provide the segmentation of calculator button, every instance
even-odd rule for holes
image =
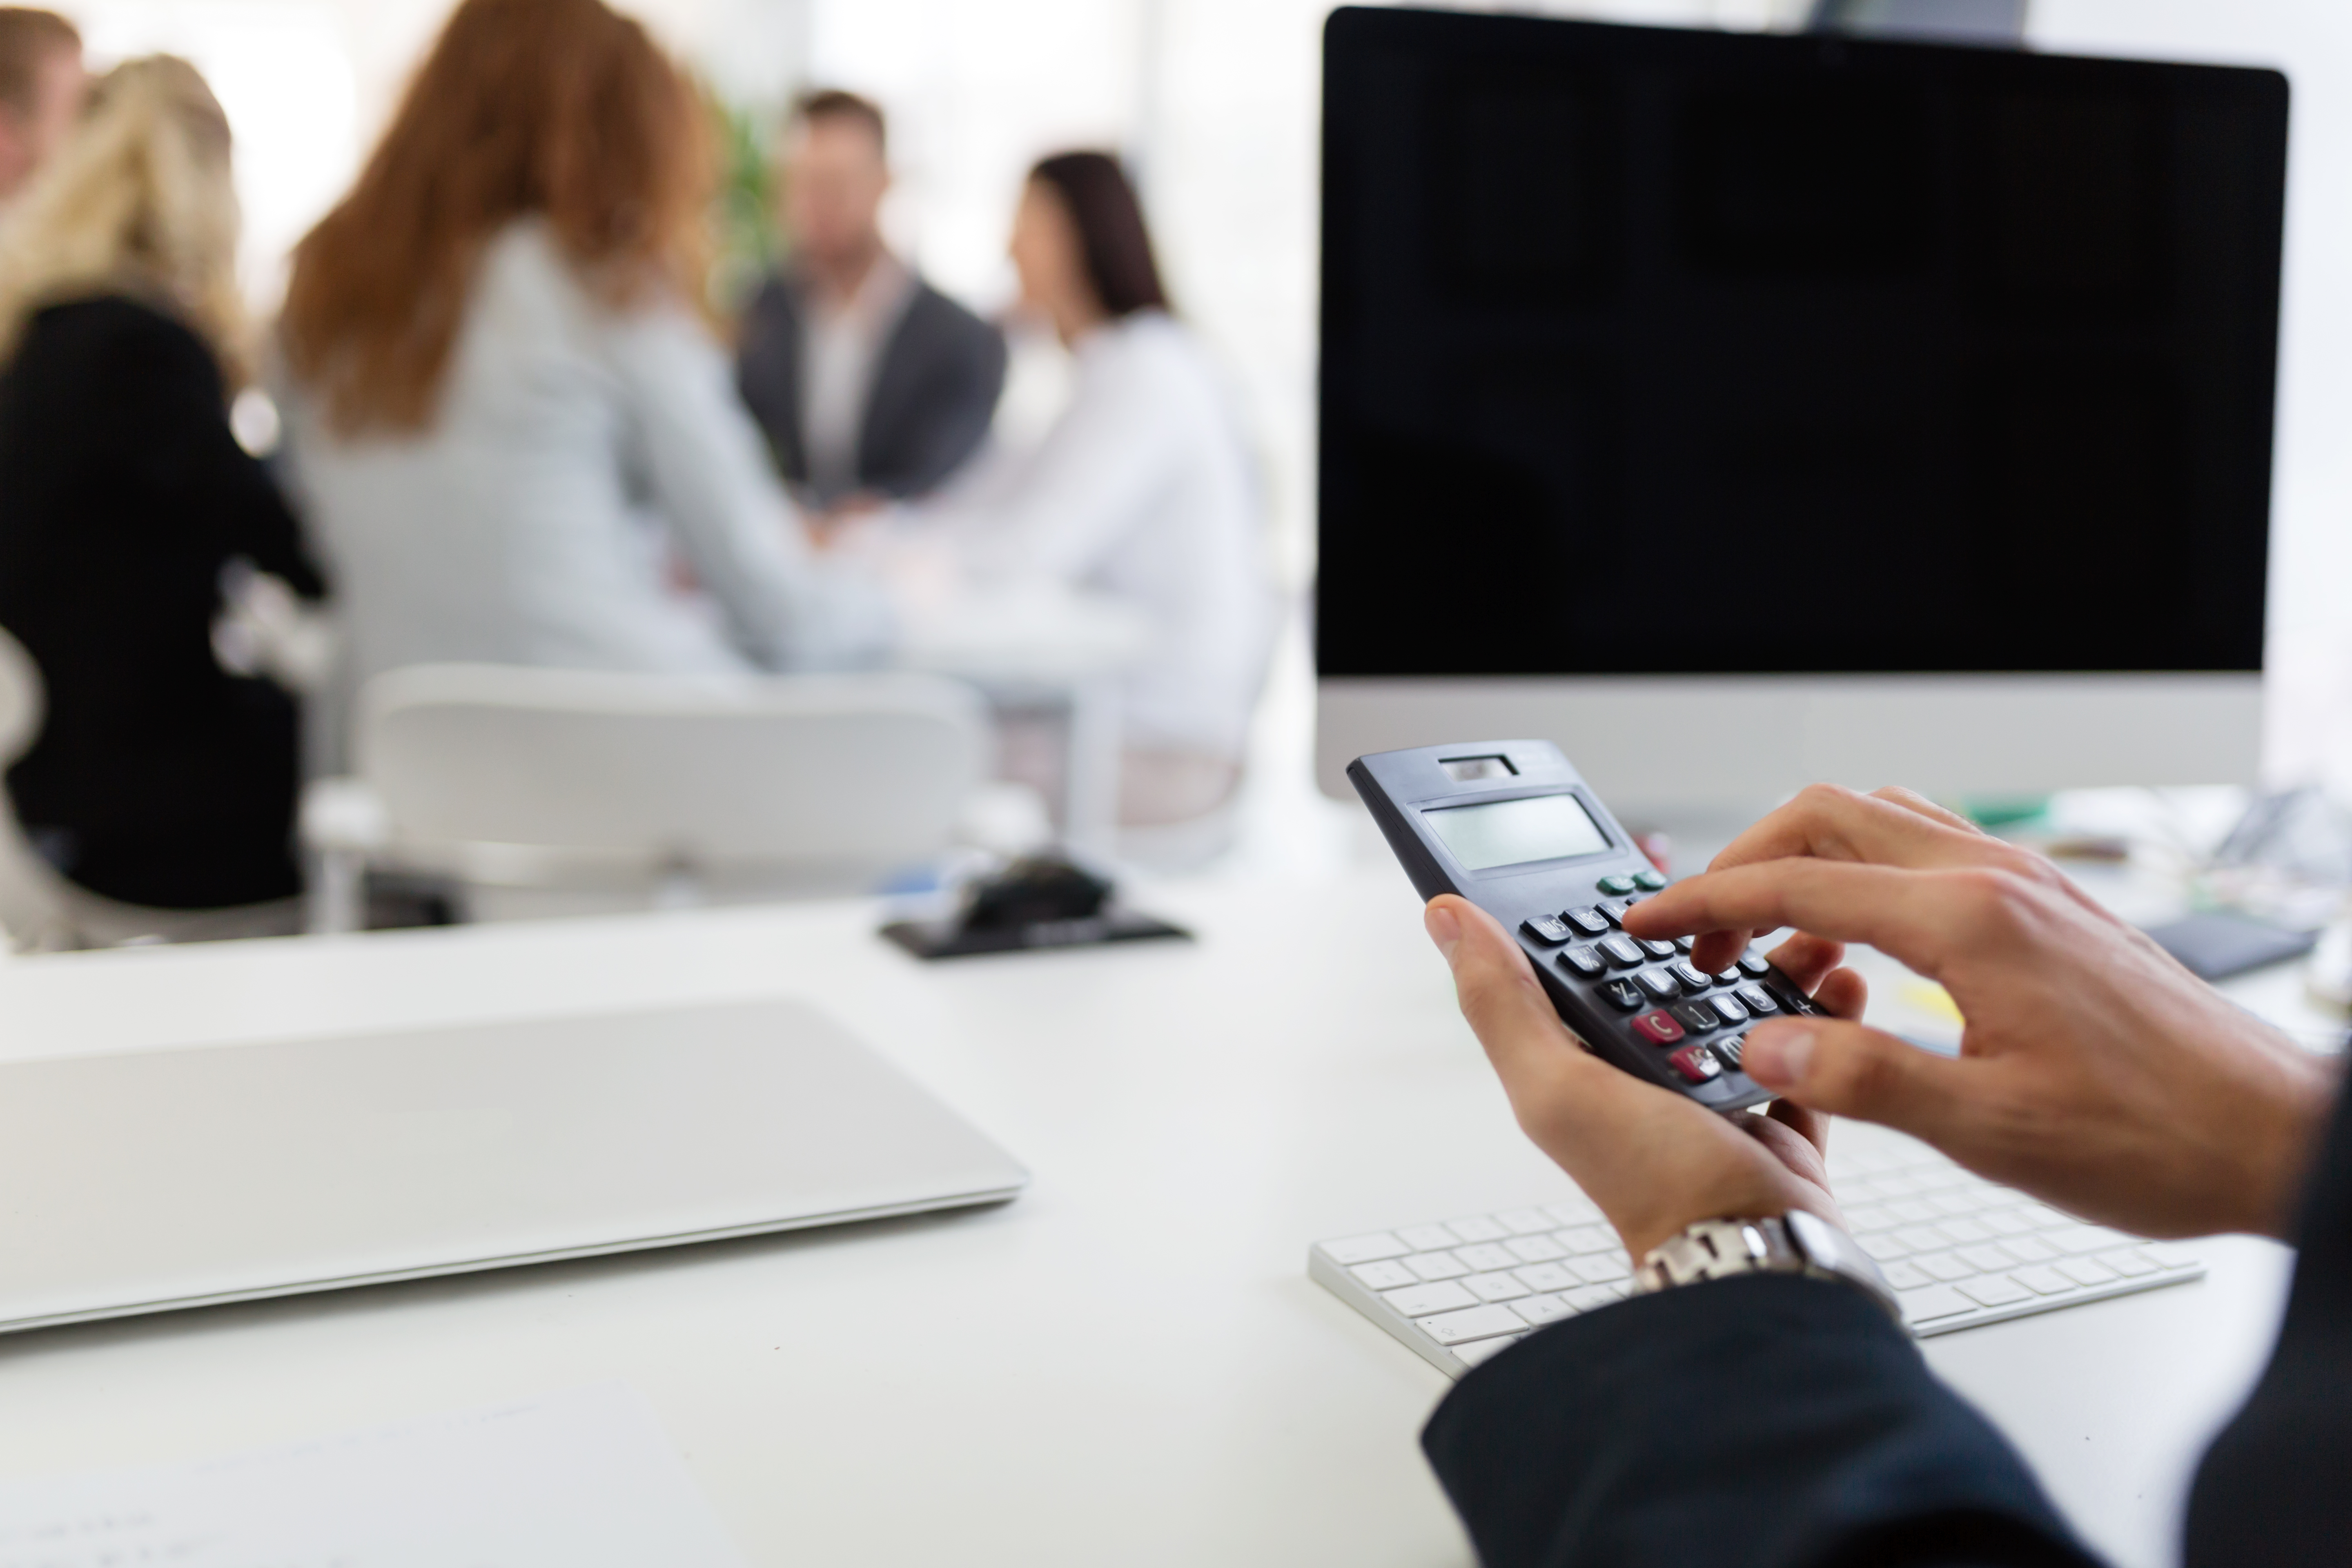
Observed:
[[[1740,973],[1736,967],[1717,973],[1714,977],[1717,984],[1727,987],[1736,985],[1743,979]]]
[[[1611,898],[1622,898],[1635,891],[1638,885],[1634,878],[1621,873],[1601,878],[1596,885],[1599,892]]]
[[[1744,1005],[1733,996],[1718,994],[1710,998],[1710,1005],[1727,1025],[1739,1025],[1748,1021],[1749,1016]]]
[[[1611,982],[1602,987],[1602,994],[1614,1005],[1623,1011],[1632,1012],[1647,1005],[1642,990],[1633,981],[1621,978]]]
[[[1750,983],[1738,986],[1737,994],[1741,1001],[1752,1014],[1762,1015],[1778,1011],[1778,1005],[1771,994],[1757,984]]]
[[[1631,1026],[1641,1038],[1656,1045],[1670,1045],[1684,1039],[1685,1032],[1681,1024],[1664,1011],[1653,1011],[1633,1019]]]
[[[1686,988],[1694,992],[1706,990],[1712,983],[1712,977],[1685,960],[1671,965],[1673,974]]]
[[[1684,935],[1674,939],[1674,946],[1681,952],[1687,953],[1692,951],[1696,938],[1689,935]]]
[[[1695,1032],[1701,1032],[1719,1027],[1724,1021],[1713,1005],[1707,1001],[1693,1001],[1675,1006],[1673,1013],[1687,1028]]]
[[[1569,941],[1574,933],[1562,921],[1551,915],[1543,915],[1531,918],[1523,922],[1524,929],[1540,941],[1549,943],[1558,943]]]
[[[1606,935],[1612,928],[1610,921],[1596,909],[1587,907],[1562,911],[1559,918],[1569,925],[1586,935],[1596,937]]]
[[[1633,978],[1646,994],[1659,1002],[1670,1001],[1680,994],[1680,989],[1674,978],[1662,970],[1643,970]]]
[[[1742,954],[1738,961],[1738,969],[1751,978],[1760,977],[1769,972],[1769,964],[1768,959],[1751,951]]]
[[[1636,939],[1644,952],[1654,958],[1662,959],[1670,959],[1675,956],[1677,950],[1673,942],[1668,941]]]
[[[1713,1042],[1710,1047],[1717,1056],[1732,1068],[1738,1068],[1741,1065],[1746,1042],[1744,1036],[1731,1036]]]
[[[1610,900],[1602,901],[1596,906],[1596,910],[1613,926],[1621,924],[1623,912],[1632,906],[1625,900]]]
[[[1599,944],[1600,950],[1613,963],[1622,967],[1635,967],[1643,962],[1643,954],[1632,939],[1620,934]]]
[[[1668,1058],[1672,1066],[1691,1083],[1705,1083],[1719,1076],[1722,1070],[1721,1064],[1706,1046],[1690,1046],[1675,1052]]]
[[[1598,954],[1590,946],[1567,949],[1559,954],[1559,962],[1565,967],[1588,979],[1600,978],[1605,972],[1605,965]]]
[[[1634,873],[1633,880],[1637,887],[1644,890],[1654,892],[1663,890],[1668,884],[1667,879],[1654,869]]]

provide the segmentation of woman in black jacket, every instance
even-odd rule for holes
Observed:
[[[29,650],[47,687],[47,721],[35,746],[9,773],[6,784],[26,835],[71,881],[112,899],[171,909],[218,908],[289,897],[300,888],[290,840],[298,781],[296,704],[278,685],[224,671],[212,647],[225,569],[239,559],[313,597],[323,588],[299,542],[298,524],[266,470],[231,436],[224,363],[234,369],[241,323],[234,279],[236,225],[227,121],[199,75],[184,61],[160,57],[125,63],[95,85],[82,124],[24,201],[0,254],[0,624]]]

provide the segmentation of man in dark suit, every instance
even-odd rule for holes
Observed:
[[[987,432],[1005,376],[1007,354],[1002,333],[924,282],[887,248],[879,228],[879,209],[889,183],[885,121],[877,106],[850,93],[830,90],[807,95],[796,108],[790,128],[782,197],[793,265],[765,282],[745,312],[738,359],[738,384],[785,475],[803,499],[818,509],[915,496],[936,487],[972,454]]]
[[[1817,786],[1749,831],[1710,868],[1626,913],[1625,930],[1645,940],[1701,933],[1691,962],[1720,970],[1755,932],[1796,928],[1774,959],[1833,1016],[1758,1026],[1742,1066],[1780,1097],[1768,1116],[1720,1117],[1587,1056],[1559,1022],[1515,942],[1476,908],[1449,895],[1432,901],[1426,920],[1524,1129],[1606,1212],[1643,1271],[1644,1292],[1539,1331],[1473,1370],[1432,1417],[1423,1445],[1489,1568],[2007,1568],[2095,1563],[1999,1434],[1936,1379],[1874,1289],[1874,1275],[1805,1267],[1810,1233],[1834,1262],[1841,1219],[1822,1168],[1828,1114],[1864,1116],[1924,1138],[1970,1169],[2092,1220],[2157,1237],[2248,1230],[2300,1242],[2296,1279],[2274,1357],[2253,1395],[2206,1454],[2187,1511],[2188,1568],[2343,1563],[2352,1549],[2352,1121],[2336,1107],[2338,1070],[2231,1005],[2035,858],[1903,791],[1863,796]],[[1960,1058],[1938,1058],[1858,1023],[1864,986],[1842,963],[1844,941],[1865,941],[1947,985],[1967,1021]]]

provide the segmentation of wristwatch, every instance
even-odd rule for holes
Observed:
[[[1745,1273],[1789,1273],[1843,1280],[1866,1292],[1900,1324],[1903,1321],[1900,1303],[1873,1259],[1846,1234],[1815,1214],[1792,1209],[1785,1216],[1751,1219],[1713,1219],[1696,1223],[1651,1250],[1635,1274],[1636,1282],[1643,1293]]]

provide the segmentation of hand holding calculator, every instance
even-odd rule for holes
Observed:
[[[1452,892],[1475,904],[1516,934],[1560,1017],[1591,1051],[1638,1078],[1681,1092],[1711,1109],[1728,1112],[1773,1098],[1740,1070],[1745,1027],[1764,1018],[1819,1012],[1803,990],[1752,950],[1719,973],[1702,973],[1690,962],[1691,939],[1642,942],[1621,930],[1625,909],[1667,884],[1555,746],[1525,740],[1436,746],[1360,756],[1347,772],[1423,900]]]

